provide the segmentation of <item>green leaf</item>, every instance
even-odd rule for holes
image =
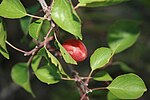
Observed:
[[[8,51],[7,51],[0,46],[0,52],[5,58],[10,59]],[[6,49],[6,46],[5,47]]]
[[[122,100],[119,98],[114,95],[109,91],[107,95],[107,100]]]
[[[39,65],[42,58],[42,56],[39,56],[38,55],[34,56],[34,58],[32,60],[31,66],[34,72],[36,71]]]
[[[111,76],[109,75],[110,74],[104,71],[99,71],[101,72],[96,73],[93,78],[94,80],[99,81],[112,81],[113,80]]]
[[[107,87],[108,91],[109,89],[111,93],[121,99],[136,99],[142,96],[145,91],[147,91],[146,87],[142,79],[138,76],[134,74],[130,73],[131,74],[127,74],[121,75],[114,79],[111,84]]]
[[[40,19],[36,21],[31,24],[30,23],[29,29],[29,33],[32,38],[37,39],[38,39],[40,32],[43,22],[43,21],[44,20]]]
[[[35,74],[39,80],[45,83],[50,84],[54,84],[59,82],[61,78],[59,74],[58,74],[56,69],[55,68],[54,70],[55,66],[50,65],[52,66],[44,66],[38,69],[35,73]]]
[[[9,59],[9,54],[7,50],[5,40],[6,42],[7,35],[6,37],[7,33],[6,35],[6,30],[5,30],[3,22],[1,18],[0,19],[0,52],[5,58]]]
[[[54,0],[52,4],[52,7],[51,16],[55,23],[59,26],[64,30],[80,38],[81,39],[82,39],[81,30],[81,25],[80,20],[73,8],[71,3],[67,0]]]
[[[27,35],[27,34],[29,30],[29,26],[33,18],[29,16],[27,16],[20,19],[20,21],[21,27],[24,33]],[[27,12],[31,13],[32,14],[38,13],[36,12],[39,10],[40,6],[38,3],[37,5],[27,8]]]
[[[114,65],[119,65],[120,69],[125,72],[136,72],[126,64],[123,62],[117,61],[119,62],[115,62]]]
[[[62,55],[66,63],[75,64],[77,65],[77,63],[70,55],[65,49],[59,42],[55,36],[56,41],[58,45]]]
[[[45,48],[47,54],[51,61],[51,63],[52,63],[56,66],[57,66],[61,74],[65,75],[65,76],[69,77],[64,71],[61,64],[60,63],[55,56],[54,56]]]
[[[120,20],[116,22],[110,27],[108,37],[108,43],[110,47],[113,51],[114,53],[118,53],[121,52],[126,49],[133,45],[136,41],[139,36],[140,32],[138,25],[139,27],[139,23],[137,21],[129,20]]]
[[[27,16],[20,19],[20,21],[21,27],[24,33],[27,35],[27,34],[29,30],[29,26],[32,20],[32,17]]]
[[[7,18],[20,18],[26,16],[26,11],[24,7],[20,1],[21,0],[3,0],[1,4],[0,5],[0,16]]]
[[[106,6],[110,6],[116,4],[118,4],[122,2],[128,1],[130,0],[79,0],[79,2],[78,6],[82,6],[91,7],[97,7]]]
[[[44,20],[41,30],[43,36],[47,36],[46,35],[50,29],[51,27],[51,25],[49,21],[48,20]],[[52,35],[54,34],[50,34],[50,36]]]
[[[104,67],[107,63],[109,63],[110,60],[112,56],[112,50],[108,48],[102,47],[100,48],[99,48],[96,50],[95,51],[92,55],[90,59],[90,65],[92,69],[92,71],[96,70],[96,69]]]
[[[25,63],[19,63],[15,65],[14,65],[11,72],[11,76],[14,82],[25,89],[27,92],[31,93],[34,98],[35,96],[33,92],[32,92],[29,80],[29,74],[28,65]]]

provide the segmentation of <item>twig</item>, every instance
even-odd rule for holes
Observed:
[[[80,100],[82,100],[86,98],[84,97],[88,94],[86,93],[84,93],[81,98]]]
[[[101,87],[99,88],[95,88],[91,89],[92,91],[99,90],[104,90],[108,88],[105,87]]]
[[[61,79],[69,81],[75,81],[77,79],[73,78],[69,78],[71,79],[67,78],[61,78]]]
[[[89,81],[93,72],[94,71],[91,71],[88,76],[86,81],[85,82],[87,85],[88,86]]]
[[[84,98],[82,99],[81,100],[85,99],[83,100],[89,100],[89,97],[85,95],[87,94],[89,94],[87,93],[92,91],[87,87],[87,83],[86,85],[84,81],[83,83],[83,81],[78,74],[78,72],[74,71],[76,70],[71,69],[74,77],[75,77],[76,81],[76,84],[79,89],[81,98]]]
[[[45,1],[46,0],[38,0],[40,4],[41,5],[43,10],[45,13],[44,18],[48,18],[49,22],[51,19],[50,14],[51,10],[51,8],[50,10],[51,6],[48,6]]]
[[[25,54],[28,52],[23,50],[22,50],[14,46],[10,43],[7,41],[5,41],[9,46],[16,50]]]
[[[79,6],[78,3],[74,8],[75,11]]]
[[[45,43],[46,43],[46,44],[54,38],[52,35],[51,37],[47,38],[45,42],[45,40],[42,42],[37,46],[33,49],[25,54],[23,55],[28,56],[32,54],[33,56],[35,52],[36,53],[39,49],[43,47]]]
[[[42,19],[44,20],[45,19],[49,20],[46,18],[42,17],[29,14],[26,15],[29,16],[33,18]]]
[[[47,39],[53,29],[53,27],[52,25],[44,39],[44,47],[46,47],[46,45]]]
[[[38,0],[41,5],[44,12],[46,12],[46,11],[48,7],[48,6],[45,1],[46,0]]]
[[[5,41],[9,46],[18,51],[25,54],[23,55],[26,56],[34,55],[34,53],[35,53],[41,48],[44,46],[44,42],[48,43],[50,41],[54,38],[53,37],[52,35],[51,37],[47,38],[45,42],[45,40],[42,42],[37,46],[33,49],[29,51],[25,51],[18,48],[14,46],[10,43],[7,41]]]

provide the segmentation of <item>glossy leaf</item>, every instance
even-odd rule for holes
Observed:
[[[115,5],[113,4],[118,4],[122,2],[128,1],[130,0],[79,0],[79,2],[78,6],[82,6],[93,7],[108,6]]]
[[[93,78],[94,80],[99,81],[112,81],[113,80],[111,76],[109,75],[110,74],[104,71],[99,71],[101,72],[96,73]]]
[[[39,56],[38,55],[34,56],[34,58],[32,60],[31,66],[34,72],[37,70],[39,65],[42,58],[42,56]]]
[[[0,17],[0,52],[5,58],[9,59],[9,54],[7,50],[5,41],[6,41],[7,36],[6,35],[6,31],[4,27],[2,19]]]
[[[29,33],[32,38],[37,39],[38,39],[40,32],[43,22],[43,20],[41,19],[38,20],[32,23],[29,27]]]
[[[50,84],[54,84],[59,82],[61,78],[59,74],[56,72],[58,71],[52,68],[56,68],[51,65],[52,66],[50,66],[44,66],[38,69],[35,73],[35,74],[39,80],[45,83]]]
[[[80,38],[81,39],[82,39],[81,30],[81,25],[80,20],[73,8],[71,4],[68,0],[54,0],[52,4],[52,9],[51,16],[55,23],[64,30]]]
[[[77,63],[71,56],[65,49],[59,42],[55,36],[56,41],[58,45],[62,55],[66,63],[74,64],[78,64]]]
[[[0,16],[7,18],[20,18],[26,16],[26,11],[24,7],[20,1],[21,0],[3,0],[1,4],[0,5]]]
[[[104,66],[108,63],[109,63],[110,60],[112,56],[112,50],[108,48],[102,47],[100,48],[99,48],[96,50],[95,51],[92,55],[90,59],[90,64],[93,71],[99,68],[105,67]]]
[[[114,79],[111,84],[107,87],[108,91],[109,89],[111,93],[121,99],[136,99],[142,96],[145,91],[147,91],[146,87],[142,79],[138,76],[134,74],[130,73],[131,74],[127,74],[121,75]]]
[[[25,63],[19,63],[15,65],[14,65],[11,72],[11,76],[14,82],[25,89],[27,91],[33,95],[34,96],[33,92],[32,92],[29,80],[29,74],[28,65]]]
[[[68,76],[64,71],[61,64],[60,63],[55,56],[53,56],[45,47],[46,52],[48,56],[49,59],[50,57],[51,63],[52,63],[56,66],[57,66],[61,74],[62,74],[68,77]]]
[[[119,98],[114,95],[109,91],[107,95],[107,100],[122,100]]]
[[[108,37],[108,43],[110,47],[113,51],[114,53],[118,53],[123,51],[133,45],[136,41],[139,36],[140,32],[138,25],[139,27],[139,23],[137,21],[129,20],[119,20],[110,27]]]

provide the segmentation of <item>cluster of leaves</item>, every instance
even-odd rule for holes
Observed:
[[[38,17],[37,15],[38,20],[32,22],[32,20],[35,16],[31,14],[36,12],[40,6],[36,6],[28,9],[25,9],[21,2],[18,0],[3,0],[0,6],[0,51],[1,54],[9,60],[9,54],[6,48],[7,39],[6,38],[6,31],[2,17],[11,19],[18,18],[20,19],[21,25],[24,33],[29,34],[33,39],[42,41],[44,36],[48,33],[49,29],[52,27],[49,21],[44,17]],[[98,69],[102,68],[109,63],[113,56],[125,50],[134,44],[138,37],[140,33],[139,26],[139,22],[131,20],[119,20],[112,25],[108,31],[108,43],[109,47],[101,47],[95,50],[95,52],[91,55],[90,60],[91,73]],[[135,99],[141,97],[146,90],[145,84],[142,79],[138,76],[132,73],[121,75],[113,80],[109,74],[110,73],[100,71],[93,76],[93,80],[100,81],[112,81],[110,85],[106,88],[110,91],[108,94],[108,100],[112,100],[112,98],[131,99]],[[48,84],[52,84],[57,83],[64,78],[71,80],[70,76],[66,74],[62,67],[62,66],[58,59],[44,46],[43,46],[34,57],[31,62],[31,66],[35,75],[40,81]],[[51,7],[51,17],[54,22],[62,29],[80,39],[82,39],[81,28],[81,21],[79,17],[73,7],[71,1],[65,0],[53,0]],[[31,89],[29,75],[29,69],[30,63],[17,63],[13,68],[11,74],[13,81],[19,85],[34,96],[34,94]],[[120,3],[124,1],[129,1],[127,0],[79,0],[79,2],[75,8],[82,7],[91,7],[108,6]],[[67,52],[58,40],[55,35],[55,40],[66,63],[73,64],[78,64]],[[45,58],[45,63],[39,67],[42,58]],[[52,31],[50,36],[54,35]],[[124,65],[123,63],[119,63],[117,64]]]

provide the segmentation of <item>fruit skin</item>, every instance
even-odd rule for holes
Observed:
[[[75,61],[80,62],[86,59],[87,57],[87,49],[85,45],[79,40],[75,39],[69,39],[65,41],[62,45],[71,56]]]

